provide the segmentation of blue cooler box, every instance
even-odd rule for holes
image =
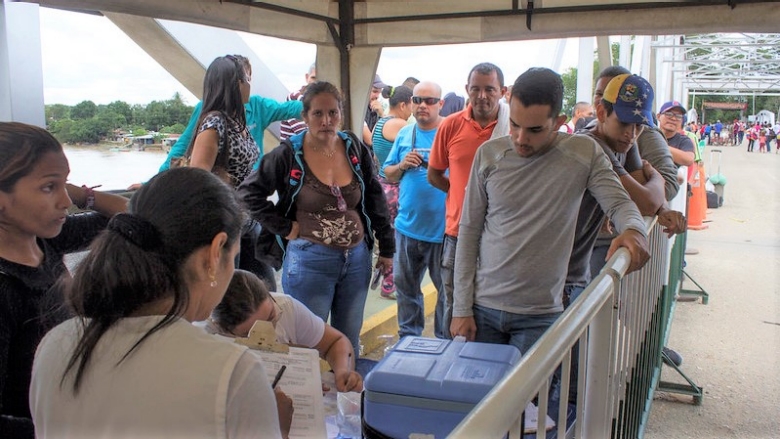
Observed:
[[[402,339],[373,369],[365,379],[363,409],[364,437],[371,439],[386,438],[406,439],[412,433],[431,434],[437,438],[445,438],[466,415],[520,359],[521,355],[515,346],[473,342],[455,342],[448,340],[407,336]]]

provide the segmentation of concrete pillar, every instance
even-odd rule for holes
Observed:
[[[350,72],[350,88],[351,94],[347,96],[345,90],[345,99],[350,99],[351,115],[351,126],[342,128],[352,130],[360,136],[362,129],[371,88],[381,52],[381,47],[353,47],[350,52],[350,60],[349,64]],[[341,68],[339,50],[333,45],[317,45],[317,58],[316,62],[318,79],[324,80],[340,86]]]
[[[562,59],[567,43],[567,39],[562,38],[557,41],[555,50],[553,56],[553,60],[552,64],[550,68],[555,71],[561,73],[560,70]],[[547,62],[545,59],[540,59],[539,65],[543,65]],[[546,57],[546,54],[540,53],[540,57]]]
[[[620,36],[620,42],[618,60],[618,65],[628,68],[630,68],[631,52],[631,36]]]
[[[38,4],[0,1],[0,121],[18,121],[42,127],[46,127],[45,118],[39,9]]]
[[[601,70],[613,65],[610,41],[608,36],[600,36],[596,38],[598,54],[599,65]]]
[[[381,53],[381,47],[354,47],[350,52],[350,87],[352,92],[351,101],[352,129],[357,133],[362,132],[362,128],[371,89]]]
[[[579,39],[579,56],[577,82],[577,101],[591,102],[592,98],[593,82],[593,62],[594,44],[595,42],[593,37],[584,37]]]

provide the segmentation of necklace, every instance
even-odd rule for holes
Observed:
[[[317,152],[321,154],[327,158],[330,159],[335,155],[336,149],[335,147],[334,149],[327,151],[329,150],[322,149],[316,146],[312,146],[312,149]]]

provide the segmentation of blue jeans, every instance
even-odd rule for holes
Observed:
[[[445,234],[442,246],[441,261],[441,272],[442,288],[439,293],[444,295],[444,311],[442,325],[444,332],[444,338],[451,339],[450,328],[453,310],[454,274],[455,254],[457,242],[457,237]]]
[[[363,320],[363,315],[371,274],[371,255],[365,241],[353,248],[345,250],[329,247],[302,239],[296,239],[288,243],[283,267],[282,284],[284,292],[296,298],[309,308],[314,314],[326,321],[329,315],[331,325],[345,334],[353,345],[355,355],[359,355],[359,338]]]
[[[571,357],[570,382],[569,388],[568,401],[572,404],[576,404],[577,397],[578,379],[579,353],[579,341],[572,346]],[[566,307],[575,302],[584,290],[585,287],[566,284],[564,288],[564,302]]]
[[[448,327],[446,333],[442,327],[444,308],[444,296],[441,284],[441,254],[442,244],[422,241],[403,235],[396,230],[395,234],[396,246],[396,251],[394,259],[394,274],[397,296],[399,338],[409,335],[421,336],[425,323],[423,295],[421,289],[421,284],[427,267],[429,271],[431,280],[437,291],[437,300],[434,318],[434,333],[437,338],[445,338],[445,334],[449,334]]]
[[[473,314],[476,325],[476,334],[475,341],[480,342],[515,345],[523,356],[557,319],[562,314],[558,312],[537,315],[523,314],[517,314],[490,308],[474,305]],[[549,391],[548,414],[554,421],[558,418],[558,403],[560,399],[560,374],[559,369],[555,373]]]
[[[609,245],[597,245],[594,246],[590,261],[590,269],[591,279],[597,277],[602,269],[607,264],[605,259],[609,249]]]

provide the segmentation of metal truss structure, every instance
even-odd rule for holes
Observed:
[[[694,94],[721,95],[780,95],[780,34],[768,34],[728,33],[726,34],[704,34],[661,37],[652,44],[655,49],[665,49],[658,52],[665,54],[660,61],[671,64],[672,77],[685,89]]]

